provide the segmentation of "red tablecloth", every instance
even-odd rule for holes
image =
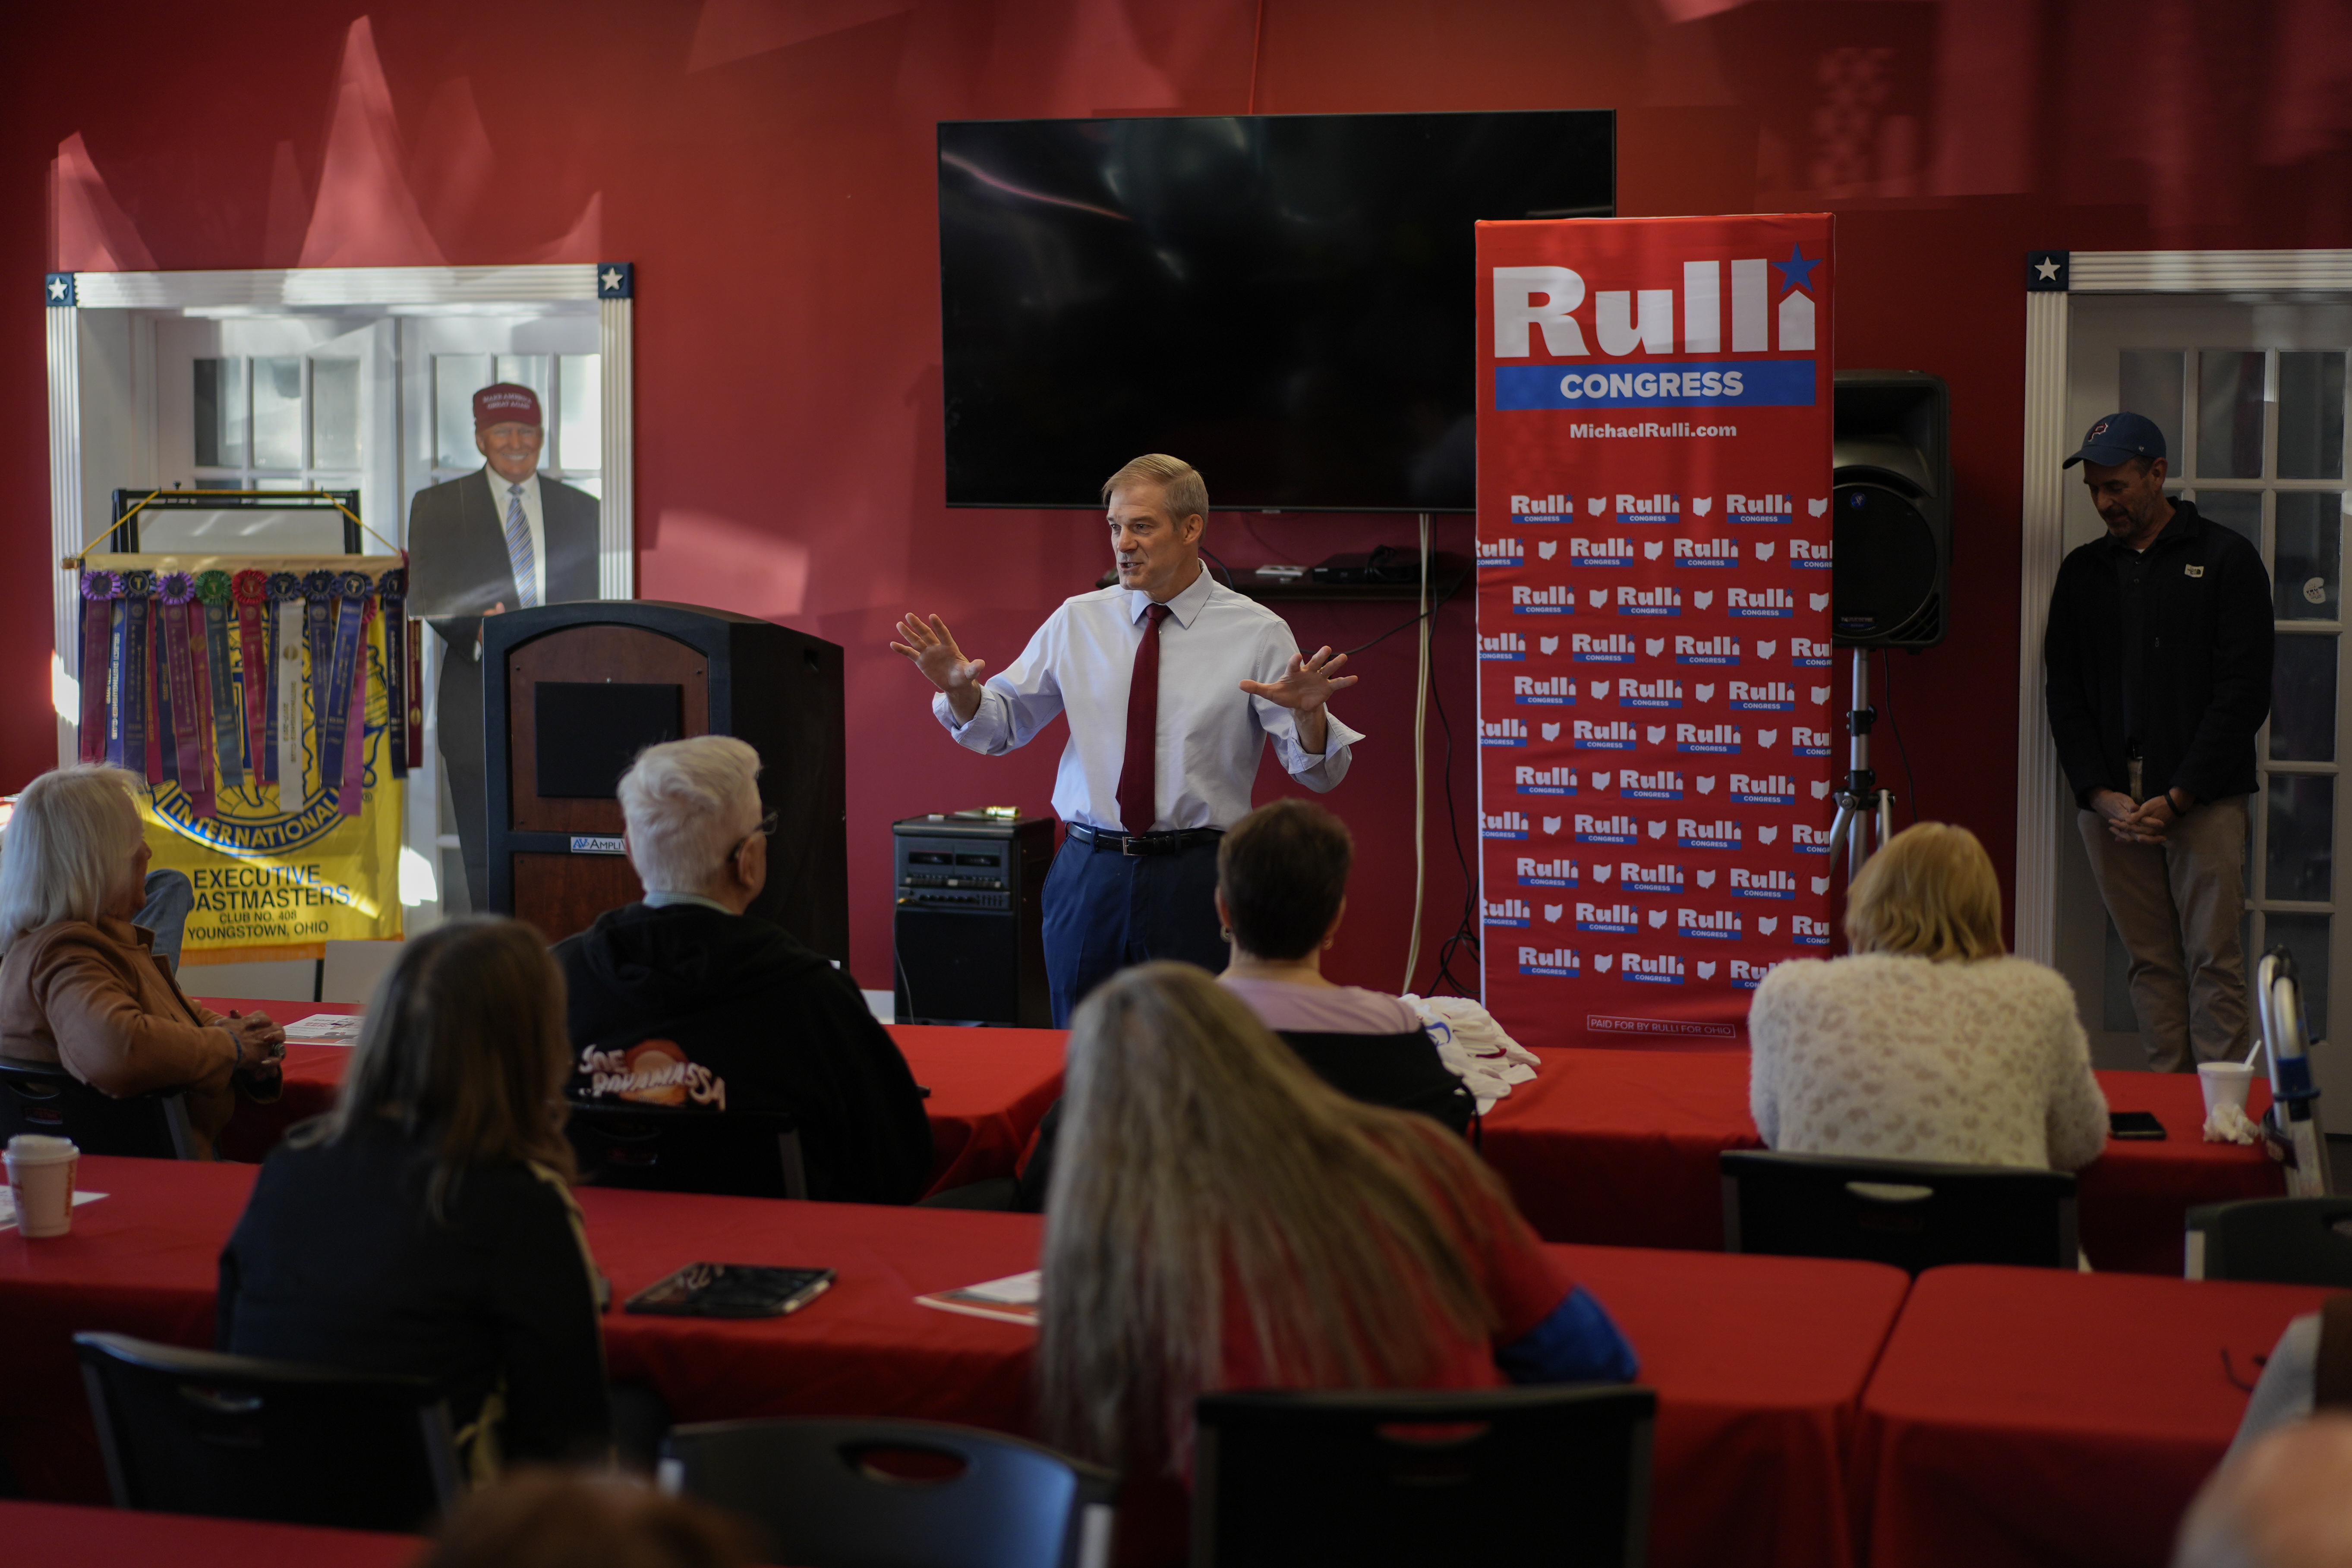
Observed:
[[[415,1537],[47,1503],[0,1501],[0,1542],[5,1542],[12,1563],[55,1568],[404,1568],[417,1559],[425,1544]]]
[[[2231,1381],[2223,1353],[2248,1384],[2290,1317],[2315,1308],[2328,1291],[2308,1287],[2215,1282],[1963,1266],[1922,1274],[1869,1385],[1854,1452],[1853,1480],[1873,1568],[1995,1568],[2057,1563],[2161,1568],[2193,1492],[2220,1459],[2242,1418],[2247,1395]]]
[[[738,1323],[610,1314],[605,1325],[612,1376],[651,1384],[681,1421],[794,1413],[912,1416],[1028,1431],[1031,1330],[919,1307],[915,1295],[1034,1268],[1042,1222],[1024,1216],[589,1190],[581,1192],[592,1249],[622,1298],[688,1260],[832,1266],[840,1280],[822,1301],[789,1319]],[[1873,1265],[1601,1248],[1567,1248],[1566,1263],[1611,1309],[1642,1354],[1644,1381],[1659,1390],[1654,1563],[1843,1563],[1849,1504],[1839,1469],[1863,1387],[1905,1292],[1902,1275]],[[209,1343],[216,1255],[251,1188],[253,1167],[86,1157],[79,1186],[112,1196],[78,1209],[70,1236],[39,1242],[0,1232],[0,1343],[9,1346],[10,1398],[0,1402],[0,1450],[35,1496],[100,1500],[104,1486],[68,1338],[75,1330],[104,1329],[197,1346]]]
[[[1724,1150],[1762,1146],[1748,1108],[1748,1053],[1547,1049],[1538,1078],[1519,1086],[1485,1119],[1483,1153],[1507,1180],[1522,1210],[1548,1239],[1713,1249],[1722,1247],[1722,1205],[1718,1157]],[[2097,1074],[2112,1109],[2154,1111],[2170,1134],[2164,1142],[2110,1141],[2101,1158],[2080,1175],[2079,1221],[2083,1244],[2095,1267],[2105,1270],[2179,1274],[2184,1210],[2197,1204],[2284,1195],[2284,1176],[2258,1149],[2201,1142],[2202,1092],[2194,1076],[2114,1071]],[[2258,1082],[2250,1110],[2258,1116],[2268,1103],[2267,1087]]]
[[[887,1025],[919,1082],[931,1091],[925,1103],[936,1143],[932,1191],[1011,1174],[1044,1112],[1060,1093],[1066,1033],[1057,1030]],[[291,1043],[287,1051],[284,1096],[271,1106],[241,1103],[219,1145],[226,1158],[257,1162],[282,1137],[287,1126],[329,1109],[349,1058],[347,1048]],[[202,998],[204,1004],[220,1012],[262,1010],[283,1024],[318,1013],[352,1014],[363,1010],[356,1005]]]

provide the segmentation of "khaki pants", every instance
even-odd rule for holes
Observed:
[[[2144,1046],[2154,1071],[2191,1071],[2198,1062],[2244,1058],[2250,1043],[2245,966],[2241,939],[2248,807],[2242,796],[2201,804],[2170,828],[2162,844],[2123,843],[2111,837],[2105,819],[2093,810],[2078,812],[2078,827],[2106,908],[2130,956],[2130,991]]]

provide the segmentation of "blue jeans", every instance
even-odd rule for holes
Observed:
[[[1076,1008],[1094,988],[1123,967],[1156,959],[1185,960],[1216,974],[1229,959],[1214,909],[1217,844],[1207,841],[1164,854],[1130,857],[1067,838],[1058,852],[1042,892],[1043,936],[1055,1027],[1066,1029]]]
[[[194,904],[192,883],[183,872],[167,869],[149,872],[143,885],[144,904],[134,917],[134,924],[153,932],[152,953],[171,959],[175,971],[184,940],[185,925]]]

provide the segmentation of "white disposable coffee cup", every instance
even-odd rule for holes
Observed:
[[[4,1158],[20,1232],[28,1239],[65,1235],[71,1228],[72,1196],[79,1150],[68,1138],[20,1134],[8,1141]]]
[[[2210,1117],[2221,1105],[2228,1104],[2243,1111],[2256,1070],[2248,1063],[2220,1061],[2200,1063],[2199,1070],[2207,1116]]]

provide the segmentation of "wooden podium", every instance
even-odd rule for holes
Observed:
[[[846,964],[848,951],[843,652],[839,646],[777,624],[721,610],[656,601],[574,601],[492,615],[482,622],[489,908],[534,924],[551,943],[587,927],[602,911],[637,900],[643,890],[621,847],[624,821],[614,785],[635,754],[648,744],[711,733],[737,736],[760,752],[761,805],[778,815],[765,890],[749,913],[776,921],[814,951]]]

